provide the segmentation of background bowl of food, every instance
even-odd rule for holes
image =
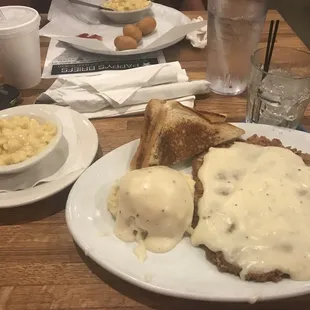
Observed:
[[[19,173],[32,167],[50,154],[58,145],[62,137],[63,131],[62,124],[58,117],[52,113],[39,108],[35,106],[21,106],[8,109],[1,111],[0,116],[0,174],[6,174]]]
[[[152,6],[152,2],[147,0],[110,0],[103,3],[103,6],[110,9],[114,11],[105,10],[101,10],[102,14],[112,21],[119,24],[124,24],[133,23],[137,22],[146,16],[150,15],[150,11]]]

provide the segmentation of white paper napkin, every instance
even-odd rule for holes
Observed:
[[[108,91],[100,94],[92,91],[80,88],[75,90],[62,89],[61,92],[57,89],[49,91],[40,95],[36,102],[45,104],[50,103],[56,103],[62,106],[67,106],[81,113],[93,113],[112,106],[114,109],[125,108],[121,111],[125,111],[126,108],[145,103],[154,98],[163,100],[181,98],[187,96],[199,94],[206,94],[209,90],[209,83],[204,80],[196,81],[160,85],[152,87],[142,88],[134,92],[130,89],[123,89],[112,91]]]
[[[0,192],[3,192],[20,190],[35,186],[41,183],[55,181],[62,178],[67,175],[85,168],[83,165],[83,159],[81,156],[79,151],[80,145],[73,120],[70,111],[59,108],[59,110],[55,113],[61,121],[63,126],[63,136],[57,148],[50,155],[28,170],[17,174],[4,175],[0,176]]]
[[[201,28],[192,32],[188,33],[186,37],[191,42],[192,46],[198,48],[202,49],[206,47],[207,43],[207,25],[206,25]],[[197,18],[192,19],[193,24],[194,23],[203,21],[203,18],[200,16]]]
[[[117,113],[126,114],[141,111],[141,104],[146,104],[151,98],[164,99],[173,99],[191,96],[198,94],[206,94],[209,90],[209,84],[206,80],[188,82],[188,76],[177,61],[173,63],[161,64],[139,68],[109,73],[103,72],[93,76],[69,77],[57,79],[50,89],[38,97],[36,103],[55,103],[62,106],[67,106],[81,113],[94,113],[105,109],[105,113],[101,113],[102,117],[108,117],[107,112],[112,108],[117,109]],[[138,108],[132,108],[136,105],[140,105]]]
[[[136,104],[138,105],[121,107],[118,108],[108,107],[102,110],[96,112],[90,113],[83,113],[83,115],[90,119],[114,117],[125,115],[132,115],[139,114],[144,112],[147,105],[148,104]],[[174,98],[183,105],[192,108],[194,107],[195,96],[190,96],[186,97],[180,98]]]
[[[182,69],[179,62],[172,62],[168,63],[164,63],[125,70],[111,71],[106,71],[98,74],[88,75],[86,79],[85,76],[67,77],[62,77],[57,80],[62,82],[64,87],[74,86],[81,87],[85,87],[90,86],[95,87],[98,92],[123,88],[131,88],[138,89],[142,87],[155,86],[155,85],[188,81],[186,71]],[[113,79],[113,83],[111,83],[111,79]]]
[[[63,106],[70,106],[71,108],[80,112],[94,112],[102,109],[110,105],[116,106],[121,105],[130,105],[130,98],[141,88],[154,85],[180,82],[184,82],[188,80],[185,70],[182,69],[179,62],[166,63],[154,65],[126,70],[107,72],[102,72],[92,76],[68,77],[58,78],[48,90],[37,98],[37,103],[45,103],[54,102]]]

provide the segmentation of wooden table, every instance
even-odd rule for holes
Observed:
[[[225,304],[184,300],[157,295],[135,287],[123,281],[101,268],[85,256],[83,252],[74,243],[68,231],[65,221],[64,210],[66,200],[70,187],[59,194],[49,199],[30,205],[14,209],[0,210],[0,310],[43,310],[48,309],[59,310],[106,309],[115,310],[136,309],[140,310],[153,309],[224,309],[229,310],[262,309],[303,310],[310,306],[310,295],[282,301],[259,303],[254,305],[244,304]],[[139,137],[143,116],[106,119],[93,121],[98,133],[103,154],[115,149],[123,144]],[[205,79],[205,51],[192,48],[186,40],[164,51],[167,61],[173,61],[178,60],[187,71],[191,79]],[[197,99],[196,108],[201,111],[208,110],[227,113],[229,121],[243,121],[245,114],[245,96],[227,97],[212,94],[206,98],[202,97]],[[266,20],[277,19],[282,20],[278,36],[278,45],[307,49],[277,12],[270,11]],[[37,96],[51,85],[52,80],[43,80],[37,87],[22,92],[23,104],[31,104]],[[42,39],[42,64],[48,48],[48,39]],[[310,108],[308,108],[305,115],[304,123],[310,128]],[[206,12],[186,12],[191,18],[201,15],[206,18]],[[262,37],[262,43],[266,42],[268,29],[266,22]]]

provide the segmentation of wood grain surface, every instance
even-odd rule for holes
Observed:
[[[84,254],[74,243],[68,231],[65,221],[64,210],[66,200],[70,187],[62,192],[46,200],[30,205],[17,208],[0,210],[0,310],[80,310],[103,309],[118,310],[135,309],[139,310],[156,309],[193,309],[230,310],[263,309],[302,310],[310,307],[310,295],[281,301],[258,303],[254,305],[236,303],[215,303],[184,300],[162,296],[142,290],[124,282],[98,266],[88,258]],[[103,155],[123,144],[139,137],[141,125],[143,120],[142,115],[137,117],[125,117],[97,120],[92,121],[98,132]],[[191,79],[205,79],[205,51],[192,48],[188,41],[184,41],[164,51],[167,61],[173,61],[178,60],[187,71]],[[245,95],[233,97],[225,97],[212,94],[206,97],[199,97],[196,102],[196,108],[201,111],[208,110],[226,113],[230,121],[243,121],[245,116]],[[267,18],[267,22],[273,19],[282,19],[276,44],[280,45],[305,49],[304,45],[277,12],[270,11]],[[23,104],[31,104],[37,96],[51,85],[52,80],[43,80],[37,87],[22,92]],[[48,39],[42,38],[41,43],[42,60],[43,64],[49,43]],[[191,18],[201,15],[206,18],[206,12],[185,12]],[[305,113],[304,123],[310,128],[310,108]],[[268,29],[266,22],[262,36],[262,43],[266,42]]]

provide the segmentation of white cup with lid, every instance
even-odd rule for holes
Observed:
[[[40,44],[39,35],[40,15],[36,10],[25,6],[4,6],[0,8],[5,18],[0,16],[0,72],[4,77],[5,83],[12,85],[20,89],[26,89],[36,86],[41,81],[41,67]]]

